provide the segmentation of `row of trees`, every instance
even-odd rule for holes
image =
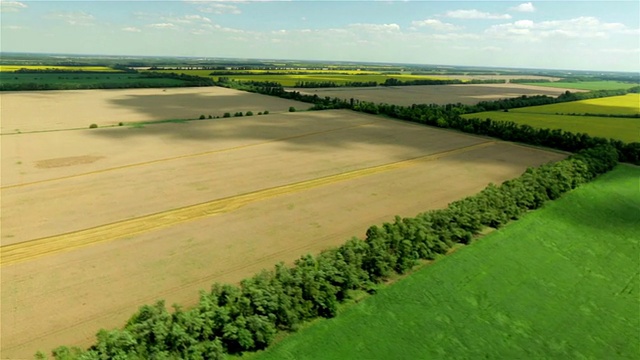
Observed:
[[[573,93],[567,92],[555,98],[547,96],[523,96],[516,98],[481,102],[476,105],[452,104],[443,105],[425,104],[406,106],[360,101],[356,99],[343,99],[336,97],[320,97],[316,94],[304,94],[297,91],[287,91],[275,82],[264,86],[260,82],[246,90],[314,104],[312,110],[337,109],[349,109],[376,115],[380,114],[399,119],[444,128],[448,128],[470,133],[539,146],[574,152],[600,145],[611,145],[617,150],[621,161],[640,165],[640,142],[626,143],[619,140],[592,136],[585,133],[575,133],[558,129],[542,129],[507,121],[496,121],[489,118],[482,119],[478,118],[465,119],[460,115],[491,110],[506,109],[587,99],[601,97],[621,95],[631,92],[637,92],[640,88],[634,88],[627,90],[605,90],[586,93]]]
[[[386,81],[380,85],[385,86],[404,86],[427,85],[438,85],[461,84],[486,84],[505,83],[505,80],[495,79],[487,79],[483,80],[479,79],[475,79],[464,81],[457,79],[423,79],[401,80],[394,78],[390,78],[385,80]]]
[[[395,273],[404,273],[422,260],[434,259],[440,255],[445,254],[457,243],[468,243],[486,227],[499,227],[531,210],[537,209],[545,203],[613,168],[617,162],[617,151],[610,146],[598,146],[581,152],[562,161],[528,169],[522,176],[499,185],[490,185],[478,194],[450,204],[448,208],[420,214],[414,218],[395,218],[395,222],[369,227],[364,240],[353,238],[338,248],[324,251],[317,256],[306,255],[297,260],[292,268],[279,263],[272,271],[265,271],[241,282],[239,286],[215,284],[209,292],[201,292],[198,306],[186,311],[175,304],[170,312],[163,302],[143,306],[132,316],[123,329],[99,331],[95,344],[86,351],[61,347],[53,351],[55,359],[222,359],[225,355],[266,348],[271,343],[279,330],[296,330],[303,322],[320,317],[330,318],[336,315],[339,304],[349,298],[355,290],[375,292],[376,285]]]
[[[319,88],[342,87],[375,87],[379,84],[375,81],[352,81],[339,83],[332,81],[297,81],[294,86],[296,88]]]

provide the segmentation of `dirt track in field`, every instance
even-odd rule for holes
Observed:
[[[412,216],[479,191],[490,182],[500,182],[520,174],[526,167],[560,159],[564,155],[347,111],[322,111],[172,124],[12,135],[2,137],[2,245],[0,249],[2,358],[30,358],[37,349],[47,351],[61,344],[88,346],[98,329],[121,326],[139,305],[161,299],[188,305],[196,302],[198,289],[207,289],[213,282],[235,282],[279,261],[291,262],[302,254],[341,244],[352,236],[362,236],[369,225],[392,220],[394,215]]]
[[[462,85],[438,85],[383,87],[368,87],[356,88],[340,87],[334,88],[300,89],[294,90],[313,95],[316,94],[321,97],[336,97],[348,100],[352,98],[364,101],[378,103],[386,103],[406,106],[414,104],[439,104],[460,103],[470,105],[483,101],[489,101],[526,95],[541,95],[558,96],[566,91],[581,92],[582,90],[554,88],[519,84],[464,84]]]

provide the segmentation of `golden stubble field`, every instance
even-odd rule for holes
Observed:
[[[557,96],[567,91],[574,92],[581,92],[585,90],[566,89],[508,83],[506,84],[472,84],[450,85],[407,86],[385,87],[360,87],[352,88],[348,87],[305,89],[291,89],[312,95],[316,94],[321,97],[336,97],[349,100],[351,98],[374,103],[386,103],[406,106],[414,104],[438,104],[443,105],[451,103],[460,103],[470,105],[483,101],[491,101],[500,99],[518,97],[524,95],[540,95]]]
[[[134,122],[176,119],[196,119],[201,115],[223,116],[225,112],[233,113],[251,111],[255,113],[267,110],[271,113],[288,111],[290,105],[300,110],[309,108],[311,104],[255,94],[219,87],[197,87],[193,88],[170,88],[98,90],[75,90],[19,92],[3,92],[1,106],[2,121],[0,127],[0,134],[24,133],[35,131],[80,128],[87,128],[94,123],[99,126],[116,125],[120,122]]]
[[[140,305],[162,299],[187,305],[196,303],[198,290],[208,289],[213,282],[235,282],[280,261],[291,262],[300,256],[340,244],[353,236],[362,237],[368,226],[391,220],[394,215],[413,216],[422,211],[446,206],[449,202],[475,193],[491,182],[497,183],[521,174],[527,167],[564,158],[562,154],[341,110],[294,113],[129,127],[24,133],[2,136],[1,233],[1,358],[30,358],[36,350],[48,351],[59,344],[89,346],[97,330],[121,326]],[[66,108],[70,119],[85,105],[79,103]],[[22,106],[38,107],[38,100],[31,99]],[[65,94],[50,93],[54,98]]]

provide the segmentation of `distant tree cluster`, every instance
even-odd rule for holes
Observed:
[[[302,323],[319,317],[330,318],[336,316],[338,304],[350,298],[354,290],[363,290],[374,293],[377,285],[394,273],[405,273],[423,259],[433,259],[448,252],[456,243],[468,243],[486,227],[499,227],[529,211],[540,207],[545,203],[611,169],[617,164],[617,151],[609,146],[598,146],[580,152],[565,160],[529,169],[522,175],[499,186],[491,184],[478,194],[450,204],[446,209],[429,211],[412,218],[396,217],[394,222],[370,227],[364,240],[353,238],[338,248],[324,251],[317,256],[306,255],[297,260],[291,268],[279,263],[272,271],[264,271],[241,282],[239,286],[214,284],[209,292],[201,291],[199,304],[188,311],[175,304],[171,313],[162,301],[143,306],[133,315],[122,329],[100,331],[93,346],[86,350],[58,346],[53,352],[55,359],[223,359],[226,354],[234,354],[266,348],[274,339],[278,330],[296,330]]]

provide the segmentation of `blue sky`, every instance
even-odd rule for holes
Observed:
[[[0,0],[1,20],[1,50],[9,52],[34,52],[124,55],[151,55],[381,62],[618,71],[640,71],[640,1],[473,1],[218,1],[196,0],[172,1],[56,1]]]

